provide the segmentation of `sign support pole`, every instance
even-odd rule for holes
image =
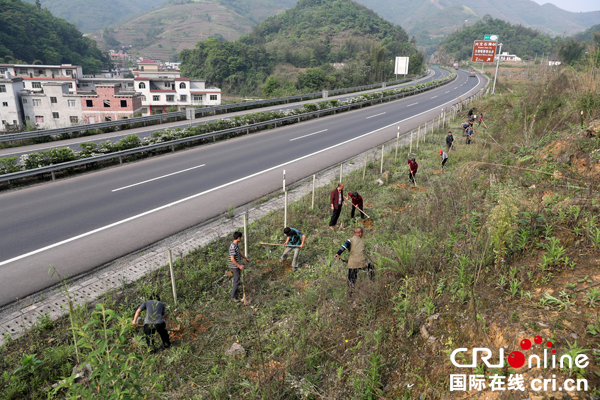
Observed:
[[[494,78],[494,82],[492,92],[493,95],[495,93],[495,89],[497,77],[499,66],[500,57],[502,46],[504,44],[500,43],[499,45],[499,49],[497,63],[496,70]]]

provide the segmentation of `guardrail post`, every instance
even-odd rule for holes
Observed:
[[[55,171],[52,171],[51,173],[52,177],[52,181],[55,181],[56,180],[55,175]]]
[[[383,170],[384,154],[384,145],[382,145],[381,161],[380,174],[383,174]]]
[[[171,145],[171,151],[174,152],[175,152],[174,145]]]
[[[399,144],[399,137],[400,131],[399,133],[400,127],[401,126],[398,126],[397,139],[396,143],[395,156],[394,163],[398,162],[397,161],[398,150]]]
[[[123,161],[122,156],[117,157],[119,158],[119,164],[122,165],[123,163]]]
[[[314,173],[313,175],[312,192],[312,201],[311,210],[315,209],[314,208],[315,194],[315,180],[316,178]]]
[[[175,304],[177,304],[177,297],[175,281],[172,259],[172,254],[171,249],[168,249],[168,255],[170,270],[173,294]]]

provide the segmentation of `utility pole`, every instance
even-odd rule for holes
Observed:
[[[499,45],[499,48],[496,70],[494,78],[494,82],[492,92],[493,95],[495,93],[495,89],[498,72],[500,57],[503,44],[501,42]]]

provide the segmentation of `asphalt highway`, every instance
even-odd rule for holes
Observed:
[[[4,237],[0,244],[0,306],[47,288],[57,282],[46,275],[52,265],[64,276],[75,276],[223,213],[231,206],[237,207],[281,188],[282,169],[286,170],[287,183],[294,182],[395,137],[398,127],[405,132],[435,118],[459,99],[473,94],[486,83],[481,77],[469,78],[468,73],[459,70],[457,79],[448,85],[408,98],[236,138],[67,179],[0,194],[0,207],[3,211],[0,227]]]
[[[32,152],[43,151],[51,148],[68,147],[76,151],[81,151],[80,143],[91,142],[98,144],[105,141],[116,142],[128,135],[134,134],[143,139],[150,136],[153,132],[161,131],[167,128],[184,128],[190,125],[189,121],[179,121],[175,122],[114,132],[91,136],[84,137],[10,148],[0,149],[0,157],[15,156],[20,160],[21,156]],[[216,115],[218,116],[208,116],[196,119],[191,125],[194,126],[219,119],[226,119],[234,116],[273,110],[284,110],[298,108],[307,103],[322,101],[322,99],[313,99],[313,100],[291,103],[287,105],[279,105]],[[386,89],[400,88],[439,79],[449,74],[447,71],[439,68],[432,68],[427,76],[416,81],[387,87]],[[343,101],[361,94],[380,91],[383,89],[375,89],[366,91],[329,97],[329,99],[335,99]]]

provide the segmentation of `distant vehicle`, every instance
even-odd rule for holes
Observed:
[[[458,63],[454,63],[453,66],[455,70],[458,70]]]
[[[476,75],[477,75],[475,71],[470,71],[470,77],[476,77]]]

